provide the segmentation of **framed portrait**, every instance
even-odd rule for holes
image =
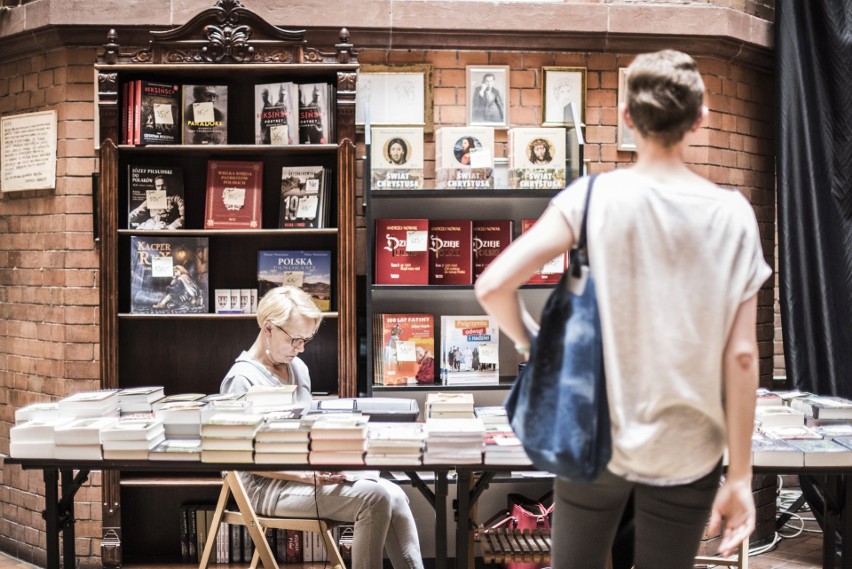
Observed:
[[[422,126],[426,132],[431,132],[433,127],[432,82],[432,64],[417,64],[401,66],[362,65],[358,75],[356,91],[356,125],[362,127],[368,123],[372,126]]]
[[[579,110],[581,122],[585,123],[586,75],[586,68],[578,67],[543,67],[542,108],[543,126],[575,126],[569,104],[573,103],[575,108]]]
[[[626,78],[626,68],[619,68],[618,73],[618,87],[617,100],[619,107],[619,111],[617,115],[617,149],[620,151],[631,151],[635,152],[637,150],[634,131],[628,127],[624,122],[620,108],[621,104],[626,102],[626,93],[627,89]]]
[[[466,66],[467,103],[467,124],[471,126],[485,126],[497,128],[509,128],[509,66]]]

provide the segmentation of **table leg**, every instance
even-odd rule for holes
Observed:
[[[434,506],[436,517],[436,525],[435,544],[436,554],[435,565],[436,569],[447,569],[448,546],[447,523],[447,508],[448,488],[447,471],[435,472],[435,502]]]
[[[59,558],[59,514],[58,509],[59,505],[58,490],[58,471],[52,468],[44,468],[43,475],[45,487],[45,509],[42,514],[46,523],[46,569],[59,569],[60,565]]]
[[[61,511],[59,513],[61,518],[63,545],[63,563],[65,568],[71,568],[76,567],[75,538],[75,524],[74,497],[77,487],[75,484],[72,470],[63,469],[61,472],[61,486],[63,498],[60,504]]]
[[[840,526],[842,529],[842,556],[841,560],[842,566],[846,569],[852,569],[852,475],[844,474],[839,477],[841,481],[842,501],[843,506],[840,514]]]
[[[456,569],[468,569],[469,555],[469,544],[470,520],[471,504],[472,472],[466,469],[462,469],[457,472],[457,513],[456,536]]]

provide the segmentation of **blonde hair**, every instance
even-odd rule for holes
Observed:
[[[693,58],[686,54],[675,50],[664,50],[637,56],[627,69],[627,107],[636,130],[644,137],[655,140],[668,148],[679,142],[700,117],[703,104],[704,85]]]
[[[316,321],[314,331],[318,329],[323,317],[322,311],[317,307],[310,296],[302,290],[296,287],[288,285],[282,285],[267,292],[259,302],[256,317],[260,328],[267,320],[277,327],[284,327],[297,314]]]

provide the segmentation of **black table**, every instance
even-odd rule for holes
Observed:
[[[65,567],[75,567],[74,532],[74,498],[77,491],[87,480],[90,472],[107,470],[163,472],[220,472],[224,470],[327,470],[380,469],[404,472],[435,509],[436,569],[447,569],[447,497],[451,471],[455,471],[457,479],[456,569],[468,569],[471,529],[476,527],[476,521],[471,518],[471,509],[497,474],[527,470],[531,467],[512,465],[432,465],[404,466],[300,465],[216,464],[193,461],[125,461],[120,460],[78,461],[47,459],[20,459],[4,457],[4,463],[20,465],[23,469],[42,469],[45,483],[45,504],[47,569],[60,569],[59,535],[62,531],[64,538],[62,555]],[[835,569],[837,550],[841,549],[841,568],[852,569],[852,468],[774,467],[754,467],[754,473],[787,474],[806,474],[819,477],[826,496],[824,517],[823,568]],[[434,490],[419,476],[418,472],[431,472],[435,474]],[[847,538],[837,542],[837,529]]]

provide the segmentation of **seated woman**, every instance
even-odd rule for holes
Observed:
[[[354,538],[352,550],[352,569],[382,569],[384,549],[395,569],[423,569],[415,522],[405,494],[396,484],[382,479],[346,482],[341,474],[306,471],[265,471],[239,473],[254,507],[259,515],[275,517],[308,517],[317,515],[325,519],[354,523]],[[241,394],[254,385],[296,384],[296,402],[309,406],[311,399],[311,381],[307,366],[298,356],[313,337],[321,322],[322,314],[308,294],[293,286],[282,286],[271,290],[259,302],[257,316],[260,331],[253,345],[246,351],[242,352],[222,382],[220,391]]]

